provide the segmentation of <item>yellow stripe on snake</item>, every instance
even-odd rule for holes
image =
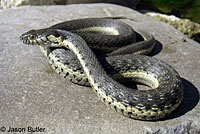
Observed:
[[[165,117],[177,108],[181,102],[183,97],[183,89],[181,79],[178,73],[172,67],[165,63],[154,58],[142,55],[135,55],[138,54],[147,54],[151,52],[155,44],[155,40],[151,34],[143,31],[138,31],[144,39],[143,41],[135,43],[136,37],[135,31],[128,25],[118,20],[107,18],[89,18],[83,19],[69,21],[57,24],[48,28],[28,31],[20,36],[20,38],[24,44],[39,45],[42,51],[47,58],[50,64],[59,74],[73,82],[82,85],[91,86],[102,101],[113,109],[127,117],[143,120],[157,120]],[[124,82],[125,81],[132,81],[146,85],[152,88],[151,90],[135,90],[127,87],[116,81]]]

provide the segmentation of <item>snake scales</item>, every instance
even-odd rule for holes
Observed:
[[[134,44],[136,37],[135,31],[128,25],[120,21],[107,18],[88,18],[86,19],[82,19],[63,22],[45,29],[32,30],[25,33],[20,36],[20,40],[22,40],[24,44],[40,45],[42,51],[47,58],[50,64],[59,74],[73,82],[82,85],[91,85],[94,90],[103,102],[108,105],[113,109],[127,117],[143,120],[155,120],[166,117],[168,115],[178,107],[182,100],[183,96],[183,91],[181,79],[179,75],[172,67],[165,63],[156,59],[142,55],[134,55],[137,54],[149,54],[154,47],[155,41],[152,35],[143,31],[138,31],[145,40]],[[124,81],[129,80],[144,84],[152,88],[152,90],[133,90],[115,81],[115,80]],[[99,56],[100,53],[104,53],[104,56]],[[95,56],[94,52],[99,54]]]

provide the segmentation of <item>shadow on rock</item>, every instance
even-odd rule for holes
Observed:
[[[200,97],[199,99],[200,95],[199,97],[199,92],[195,86],[191,83],[185,79],[183,77],[182,80],[184,91],[184,93],[183,100],[179,107],[165,120],[170,119],[171,119],[179,117],[183,115],[193,109],[198,104]]]
[[[148,56],[152,56],[156,55],[161,52],[161,51],[163,48],[162,44],[160,42],[156,40],[155,46],[153,50],[152,51]],[[138,33],[136,31],[136,42],[144,41],[143,37]]]
[[[160,42],[156,40],[155,46],[151,53],[150,52],[149,56],[153,56],[158,54],[159,53],[160,53],[163,48],[163,46]]]

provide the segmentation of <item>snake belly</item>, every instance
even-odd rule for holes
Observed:
[[[115,42],[113,37],[119,34],[118,31],[106,32],[104,33],[105,37],[101,41],[115,51],[110,53],[108,57],[106,57],[107,65],[105,65],[107,71],[104,70],[92,50],[85,41],[88,37],[99,33],[99,29],[105,32],[105,27],[110,27],[110,23],[104,21],[103,19],[104,25],[97,24],[98,20],[95,23],[96,27],[88,25],[83,28],[69,30],[63,25],[68,25],[68,22],[59,24],[43,30],[45,34],[36,43],[40,45],[43,41],[45,45],[41,45],[41,50],[47,57],[50,64],[58,73],[76,83],[83,85],[91,85],[94,90],[103,102],[108,105],[113,109],[127,117],[143,120],[157,120],[165,117],[177,108],[181,102],[183,97],[183,89],[180,76],[172,67],[165,63],[154,58],[148,57],[147,56],[130,54],[130,48],[133,48],[134,52],[139,54],[143,54],[147,53],[153,49],[151,44],[153,39],[149,36],[143,36],[145,40],[141,43],[129,45],[121,48],[116,47],[112,42],[109,46],[106,36],[111,35],[111,41]],[[112,79],[110,76],[117,79],[127,78],[146,85],[152,88],[152,90],[135,90],[128,88]],[[56,44],[56,47],[65,47],[65,49],[56,49],[50,44]],[[33,41],[26,41],[22,41],[27,44],[34,44]],[[135,40],[135,36],[132,40],[131,38],[126,36],[130,41],[129,44]],[[94,46],[94,49],[104,47],[104,45]],[[82,32],[86,37],[81,38]],[[85,19],[86,23],[88,23],[90,19]],[[109,20],[114,27],[113,20]],[[79,36],[71,32],[77,33],[80,32]],[[91,44],[100,44],[99,41]],[[90,31],[90,27],[94,28]],[[86,35],[85,31],[89,31]],[[110,71],[110,75],[106,74]],[[147,32],[140,32],[144,34]],[[92,24],[94,24],[94,18]],[[122,37],[122,43],[124,37]],[[44,46],[48,44],[48,47]],[[110,49],[106,52],[110,52]],[[72,31],[68,32],[65,30]],[[104,48],[103,51],[106,51]],[[33,32],[37,32],[37,30]]]

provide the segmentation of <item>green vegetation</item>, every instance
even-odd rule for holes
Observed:
[[[181,7],[182,7],[190,1],[191,0],[152,0],[152,3],[153,7],[160,11],[164,13],[170,13],[179,11]],[[147,1],[151,2],[148,0],[147,0]]]
[[[191,8],[187,8],[187,10],[185,10],[185,11],[182,15],[181,13],[181,17],[186,18],[188,18],[196,22],[200,23],[200,0],[194,0],[194,1],[191,6]]]
[[[200,0],[142,0],[141,4],[142,3],[145,3],[145,5],[139,5],[139,8],[146,9],[155,10],[164,13],[168,14],[172,14],[178,17],[191,19],[193,21],[200,23]]]

